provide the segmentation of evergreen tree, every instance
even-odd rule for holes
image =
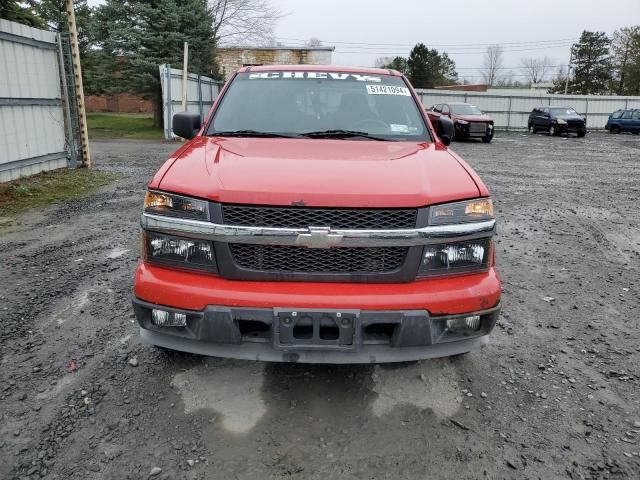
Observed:
[[[214,46],[213,19],[206,0],[150,0],[143,2],[128,0],[109,0],[95,10],[94,31],[97,49],[91,52],[87,61],[86,84],[96,93],[114,93],[126,91],[140,94],[154,102],[154,123],[159,127],[162,123],[161,91],[158,65],[166,63],[182,68],[184,41],[189,42],[189,69],[190,73],[211,74]]]
[[[407,66],[411,83],[416,88],[431,88],[442,85],[453,83],[457,82],[457,73],[455,69],[455,62],[448,56],[446,52],[441,53],[434,49],[429,49],[423,43],[418,43],[412,50],[407,61]]]
[[[610,91],[611,83],[611,64],[609,54],[609,50],[611,42],[604,32],[597,32],[583,31],[579,41],[572,46],[571,53],[573,72],[568,84],[567,93],[574,94],[605,94]],[[564,92],[565,85],[555,81],[551,92]]]
[[[380,68],[396,70],[406,76],[410,74],[409,70],[408,61],[406,57],[397,56],[389,61],[382,64]]]
[[[44,22],[36,15],[30,5],[25,5],[24,2],[13,0],[0,0],[0,19],[3,19],[19,23],[38,28],[44,28],[45,26]]]
[[[29,4],[33,12],[42,22],[44,28],[57,32],[68,34],[68,23],[66,11],[66,0],[29,0],[23,3]],[[89,48],[91,43],[90,34],[90,26],[92,10],[88,5],[86,0],[74,0],[74,10],[81,58]]]
[[[615,31],[612,38],[612,62],[616,75],[614,82],[615,90],[618,95],[636,95],[640,94],[640,26],[635,26],[631,27],[626,27]]]

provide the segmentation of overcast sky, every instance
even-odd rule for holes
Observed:
[[[450,51],[460,75],[476,80],[473,76],[479,73],[472,68],[482,65],[483,47],[471,49],[471,44],[505,43],[504,67],[513,67],[513,75],[521,75],[520,60],[523,56],[547,56],[554,59],[554,65],[567,64],[570,40],[578,38],[583,29],[610,33],[620,27],[640,24],[640,0],[487,0],[483,1],[473,0],[396,0],[392,1],[338,0],[307,1],[295,0],[271,0],[286,16],[279,21],[276,30],[276,38],[286,44],[290,38],[301,39],[316,37],[331,45],[335,44],[334,64],[372,65],[377,57],[407,54],[416,42],[422,42],[431,47]],[[514,42],[541,42],[537,44],[521,45]],[[437,47],[437,45],[463,45],[461,46]],[[336,42],[352,42],[360,45]]]
[[[524,80],[520,62],[522,57],[549,57],[554,60],[553,65],[565,65],[568,61],[570,43],[578,38],[582,30],[604,31],[610,34],[617,28],[640,24],[640,0],[447,0],[394,0],[390,1],[370,0],[270,0],[283,14],[275,29],[276,40],[285,44],[300,44],[312,37],[320,38],[326,45],[336,45],[332,63],[344,65],[373,66],[376,58],[384,56],[407,55],[415,43],[422,42],[430,47],[447,51],[456,63],[460,76],[472,81],[480,81],[476,67],[482,65],[484,45],[492,43],[504,44],[504,73],[512,71],[514,78]],[[90,4],[102,3],[98,0],[90,0]]]

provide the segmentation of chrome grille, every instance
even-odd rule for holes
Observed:
[[[223,205],[223,215],[224,223],[229,225],[283,228],[306,228],[310,226],[326,226],[335,229],[399,229],[416,227],[417,209],[359,209],[294,207],[257,206],[235,205]]]
[[[471,122],[469,126],[469,129],[470,133],[485,133],[487,128],[487,124],[483,122]]]
[[[302,247],[256,245],[251,244],[229,244],[235,264],[240,268],[259,271],[283,273],[340,274],[378,273],[391,272],[402,267],[408,252],[408,247],[381,247],[314,249]]]

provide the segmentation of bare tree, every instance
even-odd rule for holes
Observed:
[[[526,57],[521,58],[521,64],[523,69],[531,84],[535,84],[543,82],[553,63],[553,60],[546,56],[542,58]]]
[[[489,86],[493,86],[497,81],[499,72],[502,68],[503,56],[503,48],[499,45],[488,46],[484,55],[481,73],[485,81]]]
[[[386,57],[378,57],[374,62],[374,67],[377,68],[384,68],[388,65],[393,61],[394,57],[388,56],[384,56]]]
[[[321,47],[323,44],[322,40],[316,37],[312,37],[308,40],[307,45],[307,46],[312,48],[317,47]]]
[[[514,74],[512,70],[510,70],[505,74],[501,75],[500,77],[495,80],[495,85],[499,87],[510,87],[514,86]]]
[[[217,44],[234,44],[251,43],[265,45],[273,42],[273,29],[276,22],[283,15],[267,0],[210,0],[209,4],[214,18],[214,33]]]

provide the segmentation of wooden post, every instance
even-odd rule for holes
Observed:
[[[187,99],[188,77],[188,42],[184,42],[184,55],[183,64],[182,87],[182,111],[187,111]]]
[[[75,80],[75,91],[78,105],[82,153],[82,165],[87,168],[91,168],[91,163],[85,105],[83,85],[78,40],[73,1],[74,0],[66,0],[66,9],[68,21],[73,69]]]

